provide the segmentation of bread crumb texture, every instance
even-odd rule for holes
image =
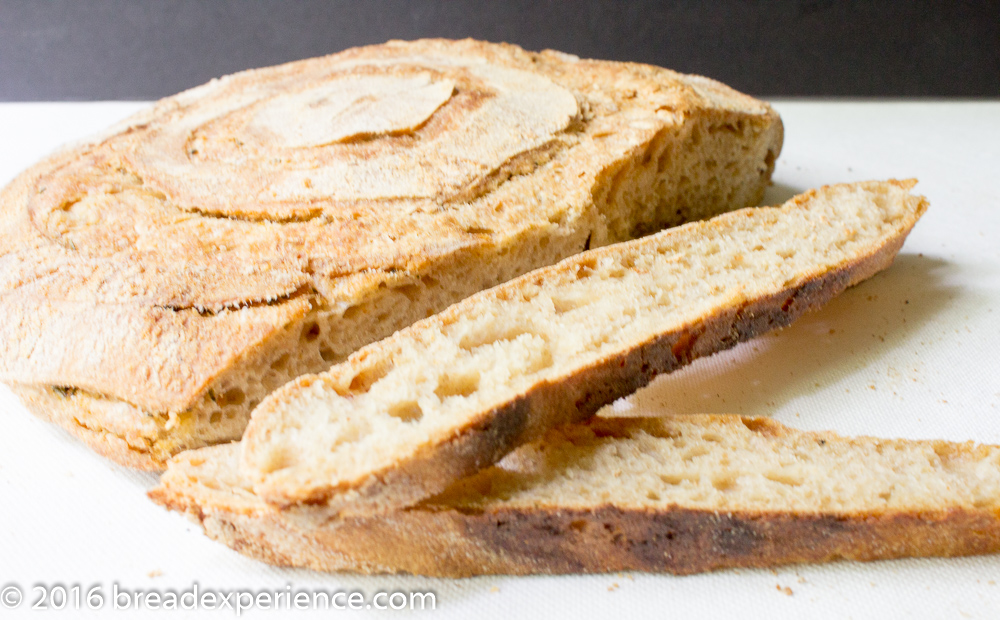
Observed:
[[[375,512],[397,508],[441,491],[450,482],[470,474],[554,425],[588,416],[602,406],[639,388],[659,372],[667,372],[697,357],[713,353],[766,330],[785,326],[795,317],[890,264],[908,232],[927,205],[908,191],[914,182],[871,182],[828,187],[799,196],[781,207],[748,209],[665,231],[646,238],[586,252],[474,296],[361,351],[323,375],[305,377],[279,390],[257,408],[243,441],[244,465],[259,494],[280,506],[303,502],[310,513],[325,501],[333,511]]]

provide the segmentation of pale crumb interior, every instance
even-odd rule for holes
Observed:
[[[602,506],[662,511],[667,509],[808,514],[836,514],[947,510],[954,508],[1000,510],[1000,447],[946,442],[845,438],[829,433],[809,433],[788,428],[768,419],[732,416],[678,415],[659,418],[595,418],[588,423],[551,430],[540,440],[520,447],[495,465],[452,485],[447,491],[410,509],[415,511],[568,510],[588,511]],[[239,471],[239,444],[229,444],[186,453],[176,458],[160,482],[168,496],[207,511],[269,511],[267,505],[253,493],[250,481]]]
[[[251,411],[271,392],[299,376],[325,371],[363,346],[386,337],[473,294],[579,252],[582,246],[597,246],[629,239],[651,231],[709,217],[735,206],[754,204],[759,198],[776,155],[760,137],[763,127],[759,120],[746,118],[730,123],[696,122],[684,126],[680,135],[667,131],[649,143],[646,157],[629,161],[597,185],[594,201],[597,218],[589,232],[581,227],[590,219],[564,214],[547,228],[522,232],[518,241],[487,228],[481,232],[496,236],[496,247],[477,252],[417,276],[404,272],[385,277],[387,282],[354,303],[318,298],[314,312],[290,325],[249,354],[244,361],[222,376],[194,409],[169,416],[166,431],[186,424],[187,432],[173,434],[186,443],[171,446],[173,451],[241,437]],[[484,218],[477,204],[461,204],[455,208],[478,222]]]
[[[245,441],[245,464],[260,473],[287,480],[291,486],[346,483],[389,468],[427,445],[442,441],[487,412],[540,383],[561,380],[611,354],[625,351],[660,333],[678,329],[718,309],[778,292],[861,255],[912,222],[913,208],[904,189],[889,184],[866,187],[833,187],[808,200],[806,205],[742,211],[630,243],[586,253],[474,297],[360,353],[328,373],[281,390],[257,410]]]
[[[1000,509],[1000,447],[930,441],[883,440],[870,438],[842,438],[830,433],[795,432],[767,419],[695,415],[650,419],[600,419],[584,425],[549,432],[544,440],[519,448],[495,466],[457,484],[442,495],[425,502],[423,508],[502,509],[589,509],[604,505],[640,509],[662,509],[672,506],[693,510],[816,513],[828,514],[901,510]]]

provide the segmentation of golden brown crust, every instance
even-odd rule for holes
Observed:
[[[54,388],[9,384],[11,391],[18,396],[25,407],[40,419],[57,424],[71,432],[97,453],[121,465],[135,469],[149,471],[162,471],[169,456],[161,452],[157,459],[144,437],[153,433],[136,428],[134,432],[120,434],[100,428],[89,428],[80,419],[103,417],[102,412],[91,412],[86,410],[93,404],[101,405],[99,400],[70,403],[78,396],[69,391]],[[112,403],[113,407],[128,407],[120,403]],[[81,410],[87,414],[80,415]]]
[[[181,447],[238,437],[253,399],[248,398],[231,430],[199,437],[204,427],[185,426],[194,436],[161,437],[182,432],[174,416],[207,417],[214,412],[206,397],[235,376],[258,373],[246,367],[248,357],[268,366],[257,350],[280,352],[284,329],[307,322],[318,312],[345,313],[394,288],[405,292],[473,264],[458,288],[382,322],[389,331],[355,334],[303,366],[311,373],[400,327],[391,318],[414,320],[476,291],[572,253],[759,200],[782,143],[780,119],[768,106],[716,83],[642,65],[580,60],[553,52],[528,53],[515,46],[430,40],[353,49],[340,54],[232,75],[167,99],[89,141],[62,151],[23,173],[0,194],[0,364],[0,381],[76,389],[96,402],[60,419],[73,432],[115,434],[136,450],[142,442]],[[103,427],[100,400],[131,406],[134,429],[157,428],[137,442],[117,428]],[[728,154],[710,163],[728,171],[720,177],[697,155],[708,141]],[[337,123],[313,119],[326,133],[321,145],[300,125],[322,112],[332,114]],[[376,93],[373,111],[340,95],[361,90]],[[521,246],[540,249],[526,264],[514,264],[510,256]],[[324,90],[331,75],[350,85],[340,93]],[[485,140],[474,133],[481,126],[494,127]],[[147,458],[162,465],[163,456],[154,450]],[[684,173],[690,183],[674,184]]]

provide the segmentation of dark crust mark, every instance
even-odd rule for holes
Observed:
[[[170,304],[153,306],[174,312],[194,311],[203,316],[213,316],[224,310],[237,310],[280,305],[304,296],[316,296],[317,294],[311,283],[307,283],[290,292],[267,300],[243,300],[211,307],[190,304],[186,305]],[[311,298],[310,302],[313,307],[319,305],[319,300]]]
[[[441,530],[457,528],[466,543],[440,559],[413,552],[393,554],[386,566],[401,572],[457,577],[495,573],[588,573],[633,570],[687,574],[732,567],[761,567],[804,562],[822,562],[843,559],[864,561],[915,556],[953,556],[1000,552],[1000,521],[991,511],[954,509],[932,513],[796,514],[756,512],[720,513],[706,510],[668,509],[661,511],[626,510],[607,506],[589,510],[502,510],[474,515],[408,513],[416,519],[433,518]],[[360,557],[364,549],[351,549]],[[325,542],[323,534],[316,535],[319,542]]]
[[[658,511],[601,506],[590,509],[496,509],[484,512],[405,510],[374,519],[350,519],[316,529],[299,528],[276,512],[201,506],[197,499],[173,491],[168,484],[149,492],[155,502],[197,518],[209,536],[248,556],[271,564],[363,573],[407,573],[437,577],[458,578],[494,574],[558,574],[632,571],[664,572],[682,575],[729,568],[750,568],[842,560],[867,561],[912,557],[952,557],[1000,552],[1000,515],[988,509],[958,508],[917,512],[793,513],[777,511],[738,511],[730,512],[666,507]]]

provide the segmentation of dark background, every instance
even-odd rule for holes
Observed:
[[[1000,96],[1000,0],[882,2],[853,0],[687,1],[536,0],[448,1],[414,0],[297,1],[207,0],[0,0],[0,100],[155,99],[234,71],[339,51],[352,46],[428,36],[465,37],[514,42],[530,49],[553,48],[587,57],[647,62],[714,77],[744,91],[760,96],[935,97]]]

